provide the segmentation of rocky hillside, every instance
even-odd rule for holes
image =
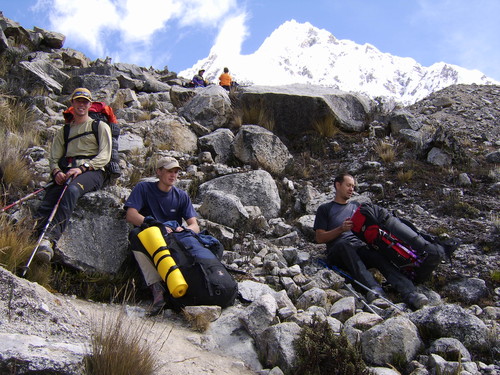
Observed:
[[[161,156],[176,156],[184,168],[179,184],[192,195],[202,225],[225,244],[224,263],[238,272],[239,290],[246,301],[222,311],[204,334],[193,333],[191,342],[206,351],[233,357],[235,367],[202,365],[190,360],[195,355],[176,352],[176,361],[186,361],[185,373],[247,371],[263,374],[293,373],[297,354],[292,343],[316,315],[335,333],[345,333],[350,343],[358,343],[363,359],[375,374],[422,374],[439,373],[498,374],[500,296],[499,273],[500,151],[499,122],[500,86],[453,85],[408,107],[388,110],[375,100],[356,94],[310,86],[270,87],[248,87],[229,93],[216,85],[200,89],[186,89],[175,73],[101,60],[91,61],[77,51],[63,48],[64,36],[42,30],[27,30],[9,20],[0,19],[1,104],[22,103],[35,116],[25,127],[37,129],[38,135],[22,153],[24,162],[18,169],[32,176],[26,189],[1,189],[6,204],[47,181],[47,152],[54,133],[61,125],[69,94],[77,87],[87,86],[97,98],[112,105],[120,123],[120,178],[102,191],[83,196],[65,233],[57,245],[56,260],[61,270],[75,269],[88,274],[118,274],[128,261],[127,236],[129,229],[123,218],[123,202],[139,179],[153,176],[154,161]],[[418,288],[430,298],[431,305],[413,312],[388,285],[383,285],[396,305],[375,299],[370,310],[346,288],[347,280],[317,264],[325,248],[314,243],[312,225],[317,206],[333,197],[333,177],[341,171],[348,171],[358,177],[357,199],[370,200],[415,223],[417,227],[437,236],[457,238],[462,243],[449,260],[439,266],[432,281]],[[71,302],[69,296],[59,296],[1,269],[0,370],[19,373],[81,374],[91,318],[82,312],[81,304]],[[144,320],[144,307],[150,301],[137,280],[136,304],[129,303],[123,310],[131,319]],[[4,214],[14,221],[27,217],[39,201],[34,199]],[[19,137],[1,123],[5,149]],[[180,327],[179,317],[169,311],[156,319]],[[111,312],[117,307],[98,304]],[[3,163],[0,176],[7,177]],[[36,355],[29,349],[36,342]],[[168,374],[168,364],[159,373]]]

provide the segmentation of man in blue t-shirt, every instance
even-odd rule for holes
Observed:
[[[196,217],[196,212],[188,195],[185,191],[174,186],[181,168],[177,160],[172,157],[163,157],[157,163],[156,172],[159,180],[155,182],[144,181],[137,184],[132,191],[125,204],[127,221],[137,227],[141,226],[145,220],[152,219],[163,223],[170,222],[166,228],[167,232],[184,230],[181,226],[184,220],[188,228],[197,233],[200,231]],[[153,295],[153,305],[149,315],[156,315],[160,313],[165,305],[164,294],[166,289],[163,281],[149,257],[142,252],[133,249],[133,253],[145,279],[146,284],[151,288]],[[172,228],[171,222],[178,223]]]
[[[317,211],[314,226],[316,241],[327,245],[327,259],[328,263],[337,265],[346,269],[358,281],[374,291],[368,293],[367,298],[370,302],[380,295],[384,295],[383,289],[367,268],[377,268],[394,288],[401,294],[405,302],[416,308],[420,308],[429,302],[425,295],[417,292],[413,282],[400,272],[388,259],[378,252],[368,247],[368,245],[355,236],[351,230],[353,225],[351,218],[359,205],[348,200],[353,196],[356,183],[354,177],[348,174],[341,174],[334,179],[335,197],[333,201],[321,205]]]

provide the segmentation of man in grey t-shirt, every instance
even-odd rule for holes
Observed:
[[[341,174],[335,178],[334,183],[336,191],[334,200],[320,206],[317,211],[314,226],[316,241],[327,245],[327,262],[344,268],[358,281],[374,291],[375,293],[368,292],[367,299],[371,302],[376,298],[377,294],[384,296],[383,289],[367,268],[377,268],[387,280],[402,296],[406,303],[415,308],[420,308],[429,302],[428,298],[423,294],[417,292],[414,283],[404,275],[387,259],[381,254],[368,247],[365,243],[355,236],[351,230],[353,225],[351,218],[359,205],[355,203],[348,202],[354,193],[355,185],[355,178],[348,174]]]

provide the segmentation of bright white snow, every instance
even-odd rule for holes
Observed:
[[[302,24],[292,20],[284,23],[273,32],[252,55],[240,55],[241,45],[235,46],[233,50],[228,50],[227,40],[220,34],[217,40],[224,41],[224,48],[216,42],[208,57],[198,61],[192,68],[179,72],[180,76],[190,79],[201,68],[206,69],[205,78],[214,83],[218,83],[218,78],[224,67],[228,67],[234,80],[243,85],[286,85],[296,83],[318,85],[337,88],[344,91],[360,92],[372,97],[390,98],[404,104],[410,104],[423,98],[433,92],[453,84],[500,84],[477,70],[468,70],[458,66],[440,62],[428,67],[424,67],[411,58],[398,57],[381,51],[369,44],[360,45],[348,40],[339,40],[326,30],[317,28],[307,22]],[[227,32],[231,32],[231,28],[227,28]]]

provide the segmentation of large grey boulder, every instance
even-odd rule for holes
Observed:
[[[38,284],[15,276],[0,266],[0,324],[2,328],[0,335],[0,373],[19,373],[81,374],[84,370],[83,356],[87,349],[90,332],[90,326],[87,318],[82,316],[71,304],[66,303],[64,297],[54,295]]]
[[[69,66],[82,67],[88,67],[92,61],[81,52],[70,48],[65,48],[61,53],[62,60],[64,64],[65,65]]]
[[[21,61],[17,67],[16,65],[16,74],[21,78],[28,81],[29,80],[40,84],[50,92],[57,94],[57,95],[61,93],[63,86],[63,82],[70,78],[67,74],[64,73],[47,60],[43,59],[36,59],[32,61]]]
[[[268,327],[257,339],[257,346],[264,365],[271,367],[278,366],[284,373],[288,373],[291,371],[296,355],[293,343],[295,339],[299,336],[301,329],[297,323],[291,322],[286,322]]]
[[[0,28],[3,32],[6,38],[7,46],[5,47],[23,46],[28,49],[33,50],[36,46],[38,44],[33,42],[33,38],[30,32],[24,28],[18,23],[3,16],[3,14],[0,14]]]
[[[209,134],[202,136],[198,138],[198,144],[201,151],[207,151],[211,153],[213,160],[217,163],[221,163],[226,164],[231,159],[232,153],[231,144],[233,143],[234,137],[233,133],[229,129],[225,128],[220,128]]]
[[[197,137],[190,127],[180,117],[173,115],[164,114],[154,119],[141,122],[140,126],[144,134],[144,139],[153,144],[159,145],[160,149],[175,150],[182,153],[194,154],[197,149]]]
[[[419,335],[417,327],[407,318],[402,316],[396,316],[385,321],[365,331],[361,336],[361,348],[363,357],[368,363],[378,365],[384,365],[392,362],[395,356],[401,357],[405,362],[409,362],[414,358],[421,348],[423,343]]]
[[[243,113],[259,113],[258,117],[263,118],[268,124],[267,128],[272,127],[272,132],[281,137],[285,137],[290,140],[294,137],[306,134],[312,131],[325,135],[334,130],[321,127],[330,124],[334,127],[353,132],[359,132],[365,130],[368,126],[368,116],[373,105],[371,100],[359,94],[349,93],[335,89],[320,86],[296,84],[270,87],[266,86],[257,86],[241,87],[242,93],[239,98]],[[252,123],[264,126],[264,123],[248,121]]]
[[[228,175],[219,177],[204,183],[199,186],[199,197],[202,202],[206,194],[210,191],[217,190],[237,196],[244,206],[258,206],[266,219],[278,217],[281,206],[280,198],[277,186],[271,175],[267,172],[262,170],[256,170],[248,172]]]
[[[427,161],[432,164],[438,166],[444,167],[449,166],[452,164],[452,157],[442,150],[436,147],[433,147],[429,152],[427,156]]]
[[[40,33],[42,35],[42,39],[41,44],[49,48],[58,49],[63,47],[66,37],[61,33],[56,32],[52,31],[48,31],[44,29],[38,27],[34,27],[33,31],[36,33]]]
[[[205,194],[203,202],[199,208],[199,213],[205,218],[211,221],[234,228],[239,228],[243,227],[248,223],[249,215],[245,208],[238,197],[234,195],[215,190],[211,190]]]
[[[255,338],[259,336],[263,331],[276,322],[276,315],[278,308],[276,299],[271,294],[264,294],[259,299],[252,302],[245,310],[240,318],[248,333]]]
[[[63,85],[62,94],[68,95],[67,99],[69,100],[69,96],[77,87],[87,87],[92,93],[93,99],[97,101],[103,101],[107,103],[112,103],[114,99],[115,94],[120,87],[120,85],[117,79],[108,75],[100,75],[92,73],[90,74],[74,76],[66,80]]]
[[[356,309],[355,299],[353,296],[349,296],[340,299],[333,304],[330,309],[329,315],[337,319],[342,322],[346,322],[350,318],[354,316]]]
[[[258,125],[243,125],[239,130],[234,139],[232,146],[233,153],[238,159],[244,163],[260,167],[268,171],[273,174],[281,174],[293,158],[288,149],[279,138],[270,131]]]
[[[462,342],[468,349],[486,349],[488,345],[489,330],[485,324],[478,318],[457,305],[451,304],[445,304],[418,310],[408,316],[412,322],[430,337],[448,337],[455,338]]]
[[[449,360],[458,361],[465,361],[463,362],[471,361],[471,356],[469,352],[462,343],[458,340],[453,338],[448,338],[444,337],[436,340],[431,344],[428,350],[431,353],[439,354],[441,356]]]
[[[488,296],[488,291],[486,283],[484,280],[477,278],[470,278],[456,281],[450,283],[445,287],[445,291],[453,296],[460,301],[470,305],[473,304],[479,303],[481,299]]]
[[[218,85],[213,85],[203,88],[196,89],[196,95],[181,108],[179,110],[179,114],[191,121],[195,121],[212,130],[226,126],[231,118],[233,112],[230,100],[227,91]]]
[[[4,32],[0,28],[0,52],[2,52],[9,48],[9,43],[7,37],[6,37]]]
[[[221,316],[215,321],[211,323],[203,339],[209,338],[216,346],[216,350],[225,355],[240,359],[251,369],[256,372],[263,368],[259,360],[257,351],[254,339],[246,332],[240,317],[246,313],[246,308],[241,305],[235,305],[222,310]]]
[[[389,126],[392,134],[399,134],[400,131],[404,129],[409,129],[414,131],[418,131],[422,126],[421,122],[416,118],[407,110],[396,110],[391,112],[390,116],[388,120]]]
[[[326,292],[322,289],[316,287],[311,289],[304,292],[297,300],[296,305],[298,309],[306,310],[312,306],[319,306],[325,308],[327,304],[327,296]]]
[[[172,86],[170,90],[170,95],[172,102],[173,103],[175,107],[179,108],[183,106],[196,95],[196,90],[193,88],[187,88],[179,86]]]
[[[105,191],[97,191],[85,195],[80,198],[65,231],[57,244],[56,254],[60,261],[82,271],[110,273],[116,273],[122,265],[128,254],[128,236],[129,228],[125,220],[124,212],[121,201],[115,196]]]
[[[364,312],[360,312],[345,321],[343,327],[343,332],[346,336],[351,345],[356,345],[360,340],[362,333],[376,325],[380,323],[383,319],[378,315],[372,313]]]

